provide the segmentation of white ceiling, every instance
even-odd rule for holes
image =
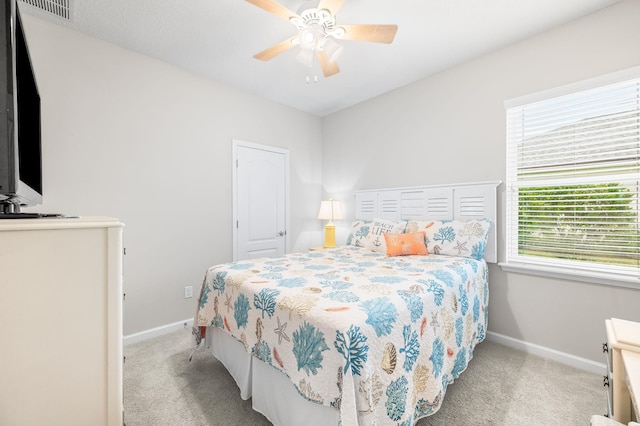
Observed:
[[[309,70],[295,60],[295,50],[288,51],[266,63],[255,59],[253,55],[295,34],[295,26],[243,0],[70,0],[71,18],[66,20],[53,16],[20,2],[21,11],[40,17],[89,35],[167,62],[300,110],[323,116],[428,76],[496,49],[616,3],[621,0],[347,0],[336,16],[336,24],[397,24],[399,28],[393,44],[383,44],[354,41],[340,41],[345,50],[338,61],[341,72],[326,79],[319,68],[311,70],[311,77],[318,75],[318,83],[305,83]],[[303,5],[315,6],[314,0],[279,0],[280,4],[295,12]]]

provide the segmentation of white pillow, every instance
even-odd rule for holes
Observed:
[[[364,247],[368,236],[370,231],[371,220],[357,220],[352,223],[352,229],[350,234],[346,242],[347,245],[351,245],[359,247]]]
[[[427,247],[430,254],[438,254],[463,257],[470,257],[479,260],[484,257],[488,234],[492,223],[486,219],[476,220],[411,221],[407,224],[406,232],[414,232],[425,231]]]

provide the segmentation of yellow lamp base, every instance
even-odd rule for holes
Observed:
[[[326,248],[336,247],[335,230],[335,225],[331,224],[332,225],[328,224],[324,226],[325,232],[325,238],[323,247]]]

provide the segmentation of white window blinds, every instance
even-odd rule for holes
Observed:
[[[640,71],[635,69],[635,77],[528,103],[507,102],[507,263],[518,263],[555,268],[579,274],[605,274],[615,279],[640,283],[639,183],[640,179]]]

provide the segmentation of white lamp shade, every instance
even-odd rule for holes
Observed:
[[[342,220],[343,217],[339,201],[329,199],[331,200],[325,200],[321,202],[320,210],[318,215],[318,219],[323,220]]]
[[[298,37],[300,42],[300,47],[304,49],[314,50],[318,48],[318,45],[321,40],[322,35],[324,31],[323,31],[322,27],[317,24],[310,24],[306,26],[306,27],[299,31]]]
[[[308,67],[312,67],[314,63],[314,57],[315,53],[313,50],[301,49],[296,57],[296,58],[299,62]]]
[[[327,37],[324,42],[322,49],[327,56],[330,62],[336,61],[342,52],[344,48],[339,44],[331,37]]]

